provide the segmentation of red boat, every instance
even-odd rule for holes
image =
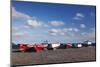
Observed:
[[[20,44],[19,48],[21,52],[25,52],[31,50],[37,52],[39,52],[44,49],[47,48],[47,47],[41,44],[36,44],[32,45],[26,44]]]
[[[70,43],[69,42],[66,46],[66,48],[72,48],[72,44]]]

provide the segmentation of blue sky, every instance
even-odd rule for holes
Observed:
[[[59,4],[42,3],[32,2],[27,2],[13,1],[12,4],[12,42],[17,43],[41,43],[47,40],[52,43],[57,42],[63,43],[76,42],[82,42],[86,40],[91,40],[89,41],[95,42],[95,14],[96,10],[94,9],[97,7],[93,6],[77,5]]]

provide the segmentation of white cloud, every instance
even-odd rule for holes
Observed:
[[[75,17],[72,19],[77,20],[81,20],[81,18],[79,17]]]
[[[76,16],[79,17],[83,17],[85,16],[81,13],[76,13]]]
[[[68,31],[73,31],[73,28],[68,28]]]
[[[29,34],[29,32],[22,30],[24,28],[20,26],[18,27],[12,27],[12,36],[15,37],[21,37],[25,35],[25,36]]]
[[[29,26],[34,27],[32,28],[37,28],[42,26],[42,22],[35,20],[28,20],[27,22]]]
[[[12,8],[12,18],[17,19],[25,19],[23,20],[27,19],[29,19],[32,18],[28,15],[18,11],[13,7]]]
[[[58,34],[56,33],[50,33],[50,35],[55,36]]]
[[[53,33],[59,33],[61,31],[57,29],[52,29],[48,32]]]
[[[25,28],[29,28],[30,26],[34,28],[45,27],[49,27],[49,25],[45,24],[42,22],[38,20],[37,19],[36,17],[32,17],[27,14],[17,11],[13,6],[12,9],[12,19],[22,20],[27,23],[27,25],[23,27]],[[56,24],[57,26],[57,23],[53,22]],[[62,25],[61,21],[60,23]],[[58,24],[58,25],[59,25],[59,24]]]
[[[60,21],[53,21],[49,22],[50,25],[55,26],[63,26],[64,24],[64,22]]]
[[[73,28],[73,31],[78,32],[80,30],[77,28]]]
[[[81,33],[82,37],[82,39],[87,40],[95,41],[95,31],[90,31],[92,32],[85,32]]]
[[[14,37],[24,37],[30,34],[27,33],[29,32],[23,31],[15,31],[17,32],[13,32],[12,35]]]
[[[18,27],[12,27],[12,32],[16,32],[20,30],[19,29]]]
[[[25,25],[21,28],[29,28],[29,26],[27,25]]]
[[[65,32],[60,32],[60,35],[65,35]]]
[[[26,29],[31,28],[27,25],[21,25],[19,26],[13,26],[12,30],[15,31],[21,30],[22,29]]]
[[[64,28],[63,30],[64,32],[73,31],[73,28]]]
[[[63,31],[66,32],[74,32],[72,31],[77,32],[80,30],[77,28],[64,28]]]
[[[80,24],[81,29],[82,28],[85,28],[87,26],[84,24]]]
[[[49,30],[49,34],[54,35],[66,35],[67,34],[72,35],[72,33],[77,32],[80,30],[77,28],[69,28],[57,29],[54,28],[54,29]]]
[[[85,17],[84,14],[80,13],[76,13],[76,14],[73,19],[76,20],[80,20],[84,18]]]
[[[52,36],[59,35],[64,35],[65,33],[60,29],[51,29],[50,31],[49,29],[49,34],[54,35]]]
[[[20,36],[25,35],[21,32],[17,32],[12,34],[14,36]]]

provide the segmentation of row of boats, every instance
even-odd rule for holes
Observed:
[[[37,44],[38,43],[34,44],[19,44],[17,45],[18,49],[22,52],[30,51],[31,49],[31,51],[40,52],[42,50],[53,50],[60,49],[73,48],[78,48],[92,46],[96,46],[96,43],[93,43],[89,41],[86,41],[82,43],[48,43],[48,42]]]

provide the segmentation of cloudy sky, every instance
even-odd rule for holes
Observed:
[[[86,40],[91,40],[89,41],[95,42],[95,10],[95,6],[87,6],[77,5],[59,4],[53,4],[30,2],[23,2],[13,1],[12,4],[12,42],[16,43],[41,43],[47,40],[52,43],[57,42],[65,43],[74,42],[82,42]]]

